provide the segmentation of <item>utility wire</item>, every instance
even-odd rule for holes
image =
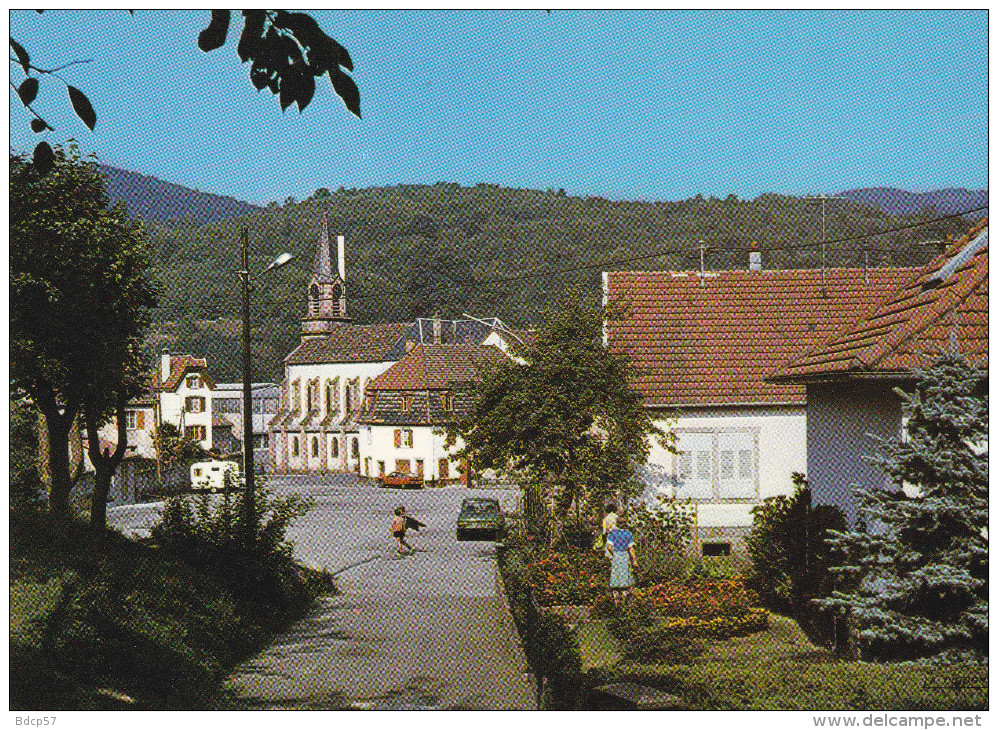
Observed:
[[[486,287],[532,279],[554,276],[558,274],[596,270],[603,270],[608,266],[615,266],[649,260],[667,255],[683,253],[693,253],[699,250],[699,241],[695,246],[661,249],[654,253],[620,259],[611,259],[589,264],[486,280],[471,280],[464,282],[383,293],[351,296],[351,301],[375,299],[382,299],[392,296],[418,295],[474,287]],[[835,244],[863,240],[916,228],[986,210],[988,206],[981,207],[943,216],[933,219],[864,235],[792,245],[766,245],[757,250],[792,252],[829,244]],[[732,252],[737,251],[756,250],[746,247],[726,247],[708,246],[706,250],[716,252],[721,251]]]

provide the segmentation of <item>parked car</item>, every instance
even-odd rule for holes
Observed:
[[[384,487],[413,488],[423,488],[424,484],[422,476],[407,472],[396,471],[387,475],[377,477],[377,483]]]
[[[229,489],[239,489],[244,483],[239,464],[234,461],[224,461],[214,460],[193,463],[190,468],[191,486],[193,490],[224,491],[226,484],[226,474],[229,474]]]
[[[501,540],[505,534],[505,522],[498,500],[489,498],[467,498],[463,500],[457,522],[456,536],[458,541],[471,540]]]

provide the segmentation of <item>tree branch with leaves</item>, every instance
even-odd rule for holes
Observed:
[[[527,364],[502,363],[487,373],[474,390],[474,404],[468,413],[447,427],[450,434],[465,441],[461,455],[471,457],[478,468],[489,468],[516,475],[527,493],[527,502],[541,505],[558,529],[574,504],[581,511],[589,511],[608,497],[633,497],[642,487],[636,470],[648,459],[650,439],[657,439],[668,449],[668,438],[655,425],[636,392],[630,386],[631,366],[625,357],[607,351],[602,336],[607,310],[587,304],[580,290],[571,290],[553,307],[542,313],[543,323],[535,339],[515,351]]]
[[[282,111],[295,102],[302,113],[314,97],[316,77],[328,76],[334,91],[343,101],[349,111],[359,118],[361,114],[359,89],[347,71],[353,72],[353,63],[346,49],[322,31],[317,22],[309,14],[280,10],[243,10],[244,25],[237,45],[237,55],[242,63],[250,63],[250,81],[258,91],[267,88],[278,97]],[[19,68],[24,78],[17,83],[11,78],[8,83],[31,116],[30,128],[36,135],[55,130],[32,106],[39,92],[39,76],[48,75],[58,79],[65,85],[72,109],[90,131],[94,130],[98,117],[87,95],[60,75],[62,71],[78,64],[93,63],[93,59],[72,60],[53,68],[41,68],[33,63],[30,53],[15,38],[9,37],[11,69]],[[207,53],[225,45],[231,22],[231,10],[212,10],[209,25],[199,34],[198,47]],[[42,174],[49,172],[55,163],[54,150],[46,140],[36,144],[32,161]]]

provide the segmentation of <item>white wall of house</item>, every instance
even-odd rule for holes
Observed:
[[[136,456],[152,459],[156,458],[156,452],[154,439],[155,427],[153,406],[130,406],[126,408],[126,436],[129,456]],[[102,438],[113,444],[118,441],[116,419],[112,417],[109,422],[102,427],[99,433]]]
[[[447,463],[447,480],[460,478],[459,461],[454,455],[463,445],[460,440],[450,447],[446,447],[446,435],[435,432],[437,428],[428,426],[404,426],[374,425],[361,427],[360,439],[362,455],[368,466],[368,476],[375,477],[379,475],[379,462],[383,462],[385,474],[395,471],[397,462],[401,460],[409,461],[409,472],[418,473],[417,462],[423,460],[423,477],[425,481],[441,479],[440,461],[445,459]],[[395,446],[395,430],[412,431],[412,446]]]
[[[278,471],[311,471],[340,470],[355,471],[359,465],[363,474],[363,456],[356,458],[352,456],[352,444],[357,432],[341,434],[337,432],[318,433],[318,424],[332,412],[337,421],[347,415],[350,392],[355,391],[353,405],[355,409],[359,406],[368,383],[393,365],[395,361],[372,363],[326,363],[286,366],[287,407],[292,411],[298,409],[300,419],[308,413],[308,386],[318,378],[318,387],[313,393],[312,407],[318,410],[318,415],[313,418],[308,431],[288,430],[286,441],[282,440],[280,431],[271,432],[271,448],[273,467]],[[317,438],[318,454],[313,454],[313,437]],[[334,455],[333,439],[339,439],[338,447]],[[294,440],[297,436],[298,454],[294,454]],[[332,388],[332,397],[327,400],[326,389]]]
[[[697,527],[743,531],[752,525],[751,508],[767,497],[792,493],[791,473],[807,471],[807,422],[804,406],[765,406],[753,407],[684,409],[668,415],[661,411],[655,422],[661,430],[677,433],[677,446],[683,453],[674,455],[653,441],[643,477],[647,486],[646,495],[655,493],[682,498],[691,497],[697,502]]]
[[[160,405],[160,418],[162,423],[173,423],[183,434],[188,427],[197,426],[203,427],[204,438],[199,441],[203,449],[210,449],[212,445],[212,392],[203,378],[195,373],[187,373],[180,382],[175,391],[159,393]],[[189,409],[188,397],[199,397],[204,399],[204,411],[193,411]],[[197,376],[197,382],[191,381],[191,376]]]
[[[883,472],[866,460],[877,452],[874,436],[886,439],[898,439],[902,432],[902,416],[900,400],[892,389],[894,385],[867,381],[807,385],[808,409],[807,433],[808,447],[808,475],[814,503],[833,505],[842,508],[850,525],[855,522],[856,510],[851,487],[855,484],[889,486],[889,480]]]

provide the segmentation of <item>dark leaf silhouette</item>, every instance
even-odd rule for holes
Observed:
[[[205,52],[209,52],[220,47],[225,44],[230,21],[230,11],[226,10],[211,10],[211,21],[208,27],[199,34],[198,41],[198,45],[201,50]]]
[[[338,69],[330,70],[330,77],[335,91],[343,100],[347,108],[360,119],[361,116],[359,91],[352,78]]]
[[[23,69],[25,74],[27,74],[29,69],[30,57],[26,50],[12,38],[9,39],[10,45]]]
[[[96,115],[90,102],[86,95],[78,89],[70,85],[67,85],[68,94],[75,113],[91,131],[94,129],[97,119]]]
[[[43,141],[36,146],[33,155],[33,163],[40,174],[45,175],[53,169],[55,157],[51,147],[48,143]]]
[[[18,94],[21,100],[22,104],[27,105],[31,104],[34,100],[36,98],[39,87],[39,83],[36,78],[30,77],[23,82],[18,89]]]
[[[44,120],[39,118],[31,119],[30,127],[31,125],[31,130],[35,133],[40,133],[47,129],[52,129]]]
[[[242,62],[246,62],[256,57],[262,43],[262,39],[266,18],[266,10],[244,10],[245,24],[237,48],[237,52]]]

